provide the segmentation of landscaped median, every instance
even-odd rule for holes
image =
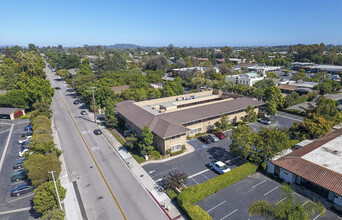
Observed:
[[[227,173],[220,175],[201,184],[194,185],[187,188],[182,191],[177,197],[178,203],[181,207],[188,215],[192,219],[212,219],[208,213],[198,206],[194,204],[213,194],[230,185],[235,183],[240,180],[246,177],[255,173],[259,166],[251,163],[247,163],[234,169]]]

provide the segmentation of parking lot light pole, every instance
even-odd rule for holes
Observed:
[[[59,204],[61,210],[63,211],[60,199],[59,194],[56,183],[54,176],[54,172],[56,171],[49,171],[47,172],[52,174],[52,175],[55,188],[56,191]]]
[[[88,90],[91,90],[92,94],[93,102],[94,118],[95,125],[97,123],[96,120],[96,112],[95,101],[94,92],[97,91],[97,87],[88,87]]]

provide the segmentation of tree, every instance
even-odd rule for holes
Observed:
[[[168,64],[168,59],[163,55],[155,55],[157,56],[152,56],[146,60],[145,67],[146,70],[161,70],[166,71]]]
[[[322,216],[324,216],[326,212],[325,207],[321,203],[317,202],[313,202],[311,201],[307,203],[303,203],[298,201],[296,194],[292,192],[290,185],[283,184],[282,189],[284,196],[284,200],[275,204],[272,204],[265,200],[261,201],[254,201],[249,208],[249,215],[260,215],[266,219],[283,220],[308,220],[316,214],[314,213],[318,213]]]
[[[187,175],[185,172],[180,172],[179,170],[175,170],[170,172],[169,172],[167,176],[164,176],[162,180],[162,184],[163,188],[168,189],[174,189],[176,188],[180,189],[186,184],[188,176]]]
[[[39,115],[44,115],[48,117],[49,118],[53,117],[52,116],[52,110],[50,108],[50,104],[49,104],[45,102],[38,102],[34,104],[33,103],[33,108],[36,110],[30,114],[32,115],[30,116],[35,117]]]
[[[61,163],[56,155],[50,153],[45,156],[45,155],[40,154],[36,153],[38,154],[33,154],[29,156],[23,165],[24,167],[28,172],[28,178],[32,181],[32,185],[37,186],[47,181],[52,180],[52,176],[47,172],[51,171],[55,171],[55,176],[59,176],[59,175],[61,171]]]
[[[296,104],[297,99],[299,98],[299,94],[297,92],[293,91],[292,93],[291,91],[291,94],[286,96],[284,102],[284,107],[287,108]]]
[[[270,86],[264,90],[263,101],[266,102],[267,110],[270,115],[275,115],[277,112],[277,106],[282,107],[284,103],[284,97],[282,96],[280,88],[279,88],[275,86]]]
[[[223,115],[220,120],[215,123],[215,125],[219,130],[224,131],[229,129],[229,125],[228,118],[229,120],[228,116],[224,115]]]
[[[36,212],[44,214],[47,214],[48,211],[54,208],[59,208],[58,200],[56,190],[54,186],[54,182],[52,181],[51,181],[43,183],[34,190],[35,193],[33,201],[34,206],[33,207]],[[56,183],[59,195],[61,201],[64,200],[66,193],[66,189],[61,186],[60,181],[61,180],[57,180]]]
[[[228,57],[232,54],[232,50],[233,51],[231,47],[226,46],[222,48],[221,47],[221,51],[227,55]]]
[[[118,124],[118,119],[115,117],[108,119],[106,123],[106,125],[110,128],[115,128]]]
[[[155,149],[153,145],[153,138],[154,138],[152,133],[147,125],[145,125],[142,132],[139,144],[140,149],[142,150],[143,154],[148,155]]]
[[[291,80],[298,81],[298,80],[302,80],[306,79],[306,74],[302,72],[297,72],[292,76]]]
[[[280,77],[274,72],[266,72],[267,77],[270,78],[278,79]]]
[[[252,133],[250,128],[243,124],[239,124],[237,128],[233,130],[232,137],[231,136],[232,144],[230,145],[230,149],[233,154],[236,154],[246,159],[249,156],[252,149],[253,139],[254,141],[254,136]]]
[[[134,149],[138,147],[138,138],[136,136],[132,135],[126,138],[126,143],[125,141],[124,146],[125,148]]]
[[[62,151],[55,147],[55,145],[53,141],[49,141],[43,142],[33,141],[35,142],[30,143],[29,147],[33,149],[31,150],[36,153],[43,154],[41,155],[46,155],[51,153],[56,155],[58,159],[58,157],[62,154]]]
[[[64,212],[59,208],[55,208],[50,210],[49,210],[45,212],[45,213],[42,217],[41,219],[44,220],[64,220],[65,218]]]
[[[246,110],[246,114],[243,118],[243,122],[248,123],[252,123],[257,121],[257,115],[255,111],[254,112],[254,107],[249,105]]]

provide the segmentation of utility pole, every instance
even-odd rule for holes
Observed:
[[[96,120],[96,112],[95,101],[94,92],[98,91],[97,90],[97,87],[88,87],[88,90],[91,90],[92,94],[93,102],[94,118],[95,125],[97,123]]]
[[[61,210],[63,211],[60,199],[57,187],[56,182],[54,176],[54,172],[56,171],[49,171],[47,172],[52,174],[52,175],[55,188],[56,191],[59,204]]]

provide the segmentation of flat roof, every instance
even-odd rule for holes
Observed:
[[[9,115],[17,111],[18,110],[23,110],[20,108],[16,108],[4,107],[0,107],[0,114],[3,115]]]

